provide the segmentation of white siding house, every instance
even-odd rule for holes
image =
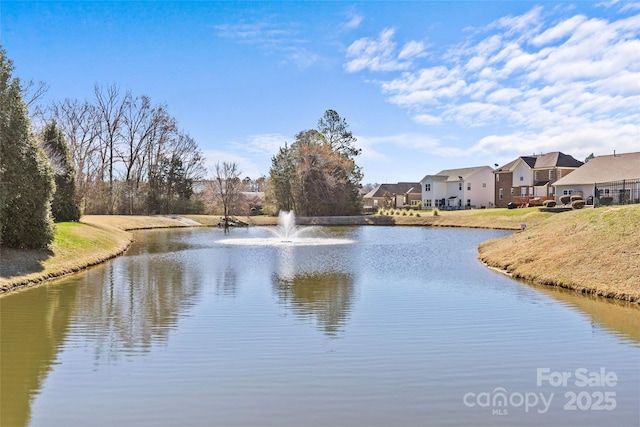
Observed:
[[[444,170],[434,175],[427,175],[421,180],[423,209],[437,208],[444,209],[454,209],[492,207],[494,194],[494,180],[493,169],[488,166],[480,166],[467,168]]]

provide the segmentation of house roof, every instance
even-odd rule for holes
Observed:
[[[592,184],[627,179],[636,179],[640,178],[640,152],[629,153],[601,156],[596,157],[591,160],[582,166],[555,182],[555,186]]]
[[[420,181],[423,182],[428,178],[430,178],[434,181],[459,182],[461,177],[464,182],[477,173],[483,170],[488,170],[492,171],[493,169],[488,166],[478,166],[474,167],[470,167],[466,168],[454,169],[443,170],[439,172],[435,175],[427,175]]]
[[[562,167],[573,167],[577,168],[583,165],[585,163],[578,160],[569,155],[559,152],[551,152],[553,153],[543,154],[536,157],[534,168],[537,169],[545,168]]]
[[[528,156],[521,156],[514,160],[500,167],[495,171],[496,173],[505,172],[512,172],[521,161],[526,163],[531,169],[539,169],[559,167],[572,167],[576,168],[580,167],[583,163],[569,155],[559,152],[553,152],[545,154]]]
[[[396,184],[381,184],[379,185],[364,196],[366,198],[383,197],[387,193],[393,195],[413,193],[421,194],[421,187],[420,183],[400,182]]]

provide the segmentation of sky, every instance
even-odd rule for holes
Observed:
[[[136,95],[148,95],[154,104],[165,104],[182,129],[197,141],[211,170],[217,162],[237,162],[243,176],[254,178],[269,174],[273,154],[300,131],[314,129],[327,109],[333,109],[346,120],[363,153],[355,159],[364,171],[363,183],[417,182],[426,175],[453,168],[502,165],[520,156],[560,151],[583,161],[587,156],[640,151],[640,1],[365,1],[247,1],[243,2],[175,1],[0,1],[0,42],[15,65],[14,77],[48,84],[42,104],[69,99],[92,100],[95,85],[115,85]]]

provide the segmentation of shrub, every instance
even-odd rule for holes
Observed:
[[[585,204],[585,201],[581,199],[577,200],[573,200],[571,204],[573,209],[580,209],[584,208]]]
[[[440,215],[439,214],[438,209],[434,209],[433,211],[433,215],[436,216]]]
[[[571,196],[569,195],[564,195],[562,196],[561,196],[560,200],[563,205],[565,205],[569,204],[571,200]]]
[[[570,199],[571,201],[572,202],[577,200],[581,200],[583,199],[581,195],[571,195]]]
[[[611,205],[613,201],[613,197],[607,196],[600,198],[600,204],[607,206],[609,206]]]
[[[420,217],[421,216],[419,212],[417,214],[416,212],[416,217]]]
[[[543,205],[546,207],[554,207],[556,206],[556,202],[553,200],[547,200],[543,202]]]

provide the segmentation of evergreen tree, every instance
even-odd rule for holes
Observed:
[[[52,203],[52,214],[56,222],[71,221],[78,221],[80,217],[80,212],[77,202],[75,175],[75,169],[69,153],[69,150],[62,133],[57,127],[56,121],[53,121],[46,126],[43,133],[43,147],[48,157],[54,168],[56,189]]]
[[[362,208],[359,193],[359,181],[353,182],[357,167],[349,154],[340,149],[338,145],[331,144],[324,134],[316,130],[308,130],[297,133],[295,142],[288,146],[281,147],[277,155],[272,158],[270,194],[279,210],[293,210],[303,216],[351,215],[359,214]]]
[[[26,105],[23,103],[19,79],[12,78],[13,62],[7,58],[4,49],[0,48],[0,243],[5,246],[24,248],[42,248],[50,243],[54,236],[54,228],[50,208],[55,187],[52,168],[44,152],[31,132],[31,125]]]

